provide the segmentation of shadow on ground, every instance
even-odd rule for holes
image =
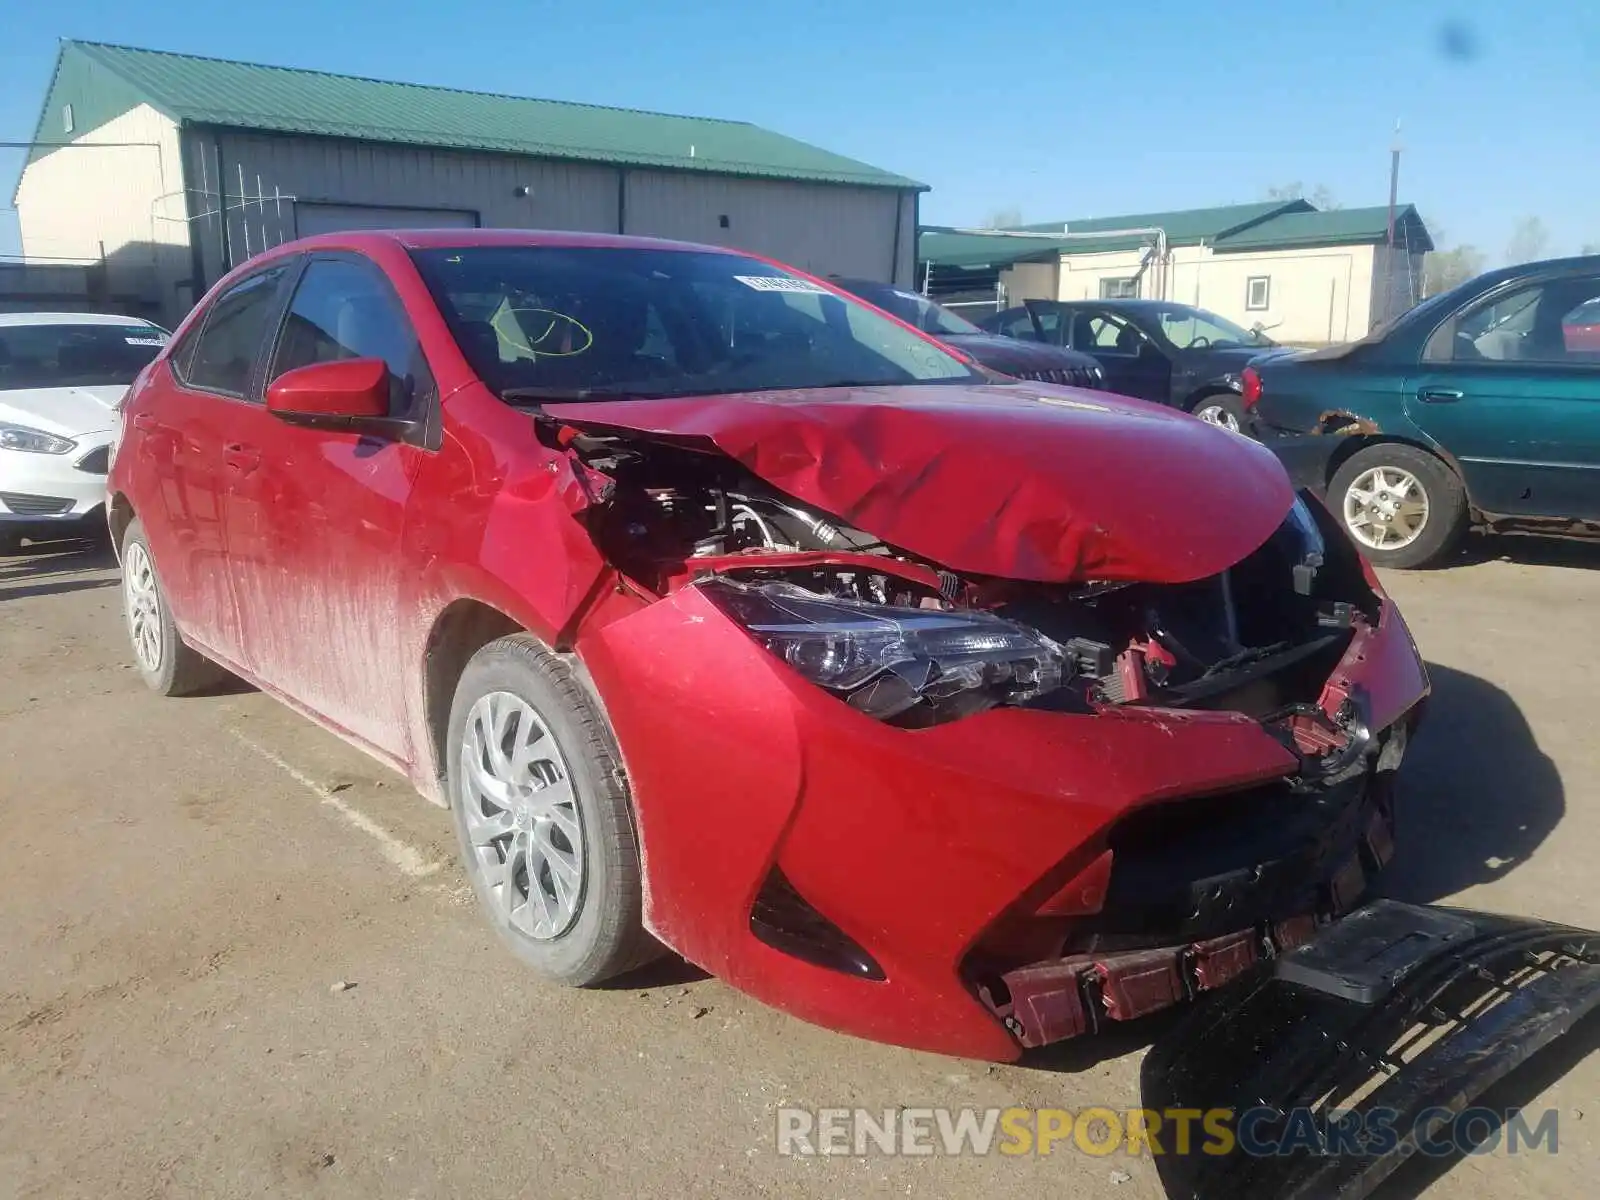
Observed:
[[[1493,882],[1524,863],[1566,814],[1564,786],[1555,764],[1540,750],[1532,731],[1512,696],[1477,676],[1436,664],[1428,665],[1433,690],[1424,721],[1402,767],[1399,779],[1396,858],[1379,882],[1382,894],[1417,903],[1437,903],[1473,886]]]
[[[1600,570],[1600,539],[1581,539],[1519,534],[1501,535],[1475,533],[1467,538],[1457,554],[1446,566],[1469,565],[1498,560],[1524,565],[1562,567]]]
[[[115,568],[116,560],[108,546],[84,540],[29,545],[17,553],[0,558],[0,601],[116,586],[115,578],[84,578],[89,573]]]

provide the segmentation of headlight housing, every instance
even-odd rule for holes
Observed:
[[[76,442],[28,427],[0,422],[0,449],[47,454],[67,454],[76,447]]]
[[[1061,646],[1024,626],[981,612],[881,605],[826,596],[784,582],[746,585],[720,578],[700,583],[701,591],[763,647],[814,684],[834,693],[865,715],[902,725],[923,726],[967,716],[1002,703],[1022,703],[1059,687],[1073,674],[1070,658]]]

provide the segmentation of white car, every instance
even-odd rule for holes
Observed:
[[[166,331],[148,321],[124,316],[75,313],[0,313],[0,553],[15,552],[22,540],[97,535],[104,531],[105,478],[118,426],[116,406],[135,377],[169,339]]]

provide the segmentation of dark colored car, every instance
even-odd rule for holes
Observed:
[[[1260,360],[1245,372],[1244,402],[1253,412],[1255,432],[1270,443],[1286,434],[1337,434],[1308,483],[1326,490],[1331,507],[1369,558],[1383,566],[1414,567],[1440,561],[1473,523],[1495,530],[1600,533],[1600,341],[1591,334],[1600,318],[1600,256],[1528,264],[1492,271],[1424,302],[1360,341],[1331,349]]]
[[[1259,329],[1247,330],[1207,310],[1175,302],[1146,300],[1049,301],[1031,299],[1020,306],[1002,311],[981,322],[984,328],[1008,337],[1070,348],[1093,355],[1102,365],[1110,391],[1168,405],[1238,432],[1244,416],[1240,398],[1240,372],[1249,361],[1277,345]]]
[[[857,1035],[1000,1061],[1220,986],[1353,905],[1393,850],[1395,776],[1430,685],[1400,612],[1320,503],[1296,495],[1275,456],[1255,442],[1136,399],[995,377],[868,304],[776,263],[717,248],[567,232],[445,230],[324,235],[274,248],[220,280],[130,390],[108,490],[134,661],[149,687],[168,694],[204,688],[225,667],[362,747],[452,810],[466,873],[488,920],[512,952],[549,979],[580,986],[615,976],[670,947],[708,971],[796,1015]]]
[[[963,353],[989,369],[1016,378],[1098,389],[1107,387],[1103,367],[1093,356],[1056,346],[1021,342],[1012,338],[992,334],[924,296],[879,282],[835,277],[830,282]]]

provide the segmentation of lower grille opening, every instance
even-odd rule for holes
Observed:
[[[93,475],[106,475],[109,470],[110,448],[105,445],[92,451],[81,459],[75,464],[76,469]]]
[[[1283,784],[1153,805],[1128,814],[1109,832],[1108,843],[1114,854],[1109,887],[1100,913],[1073,921],[1064,952],[1101,952],[1218,936],[1246,926],[1302,913],[1345,909],[1354,898],[1341,891],[1351,886],[1342,873],[1358,862],[1361,880],[1375,873],[1388,858],[1392,773],[1372,771],[1314,791],[1297,791]]]
[[[778,867],[774,867],[756,897],[750,916],[750,927],[753,935],[774,949],[817,966],[876,981],[886,979],[883,970],[869,954],[800,895]]]
[[[63,498],[0,492],[0,502],[14,514],[30,516],[44,516],[59,515],[67,512],[73,507],[73,501],[69,498]]]

